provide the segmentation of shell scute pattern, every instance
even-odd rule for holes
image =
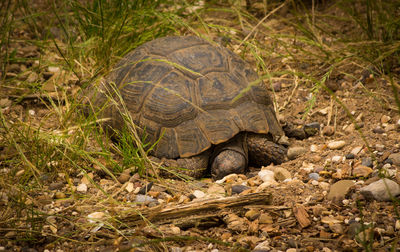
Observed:
[[[120,89],[121,94],[134,121],[138,126],[144,128],[149,140],[154,142],[163,134],[153,154],[158,157],[174,158],[183,157],[189,157],[203,152],[213,144],[218,144],[229,140],[241,131],[246,131],[258,133],[269,133],[281,135],[282,132],[274,114],[272,101],[264,88],[256,85],[251,87],[249,92],[241,93],[249,84],[258,79],[257,75],[248,64],[227,49],[212,45],[205,40],[197,37],[165,37],[146,43],[127,55],[117,64],[116,69],[109,75],[108,80],[115,82]],[[175,66],[180,64],[183,68]],[[240,98],[233,102],[239,96]]]

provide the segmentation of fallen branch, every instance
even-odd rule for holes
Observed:
[[[125,212],[123,217],[119,218],[119,221],[130,227],[140,225],[149,222],[160,225],[167,224],[173,224],[181,228],[205,226],[212,226],[221,222],[224,215],[228,212],[237,212],[246,211],[245,206],[251,205],[253,206],[270,204],[272,197],[271,193],[263,192],[244,195],[239,195],[221,198],[212,198],[194,201],[183,205],[163,206],[159,206],[142,210],[139,212],[136,210]]]

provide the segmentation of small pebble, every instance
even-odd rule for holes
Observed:
[[[319,182],[319,187],[324,190],[327,191],[330,189],[330,184],[326,182]]]
[[[243,185],[233,185],[232,188],[232,194],[239,194],[244,191],[250,189],[250,187]]]
[[[371,168],[363,165],[359,165],[355,167],[352,172],[353,176],[358,177],[367,177],[374,171]]]
[[[385,147],[384,145],[380,144],[376,144],[375,147],[376,150],[380,151],[384,151]]]
[[[49,72],[56,73],[60,71],[60,68],[56,66],[49,66],[48,69]]]
[[[86,184],[84,183],[82,183],[78,185],[76,189],[77,191],[82,193],[86,193],[88,188]]]
[[[135,188],[134,189],[134,184],[132,182],[128,182],[128,183],[125,188],[125,190],[129,193],[133,192]]]
[[[327,145],[329,149],[334,150],[343,148],[346,144],[346,142],[344,141],[335,141],[328,143],[328,145]]]
[[[158,202],[157,200],[149,196],[141,194],[137,194],[135,200],[136,202],[141,203],[145,203]]]
[[[294,147],[289,147],[288,152],[287,150],[287,155],[290,160],[292,160],[303,154],[307,152],[307,149],[301,146],[292,146]]]
[[[317,122],[311,122],[313,123],[309,123],[305,125],[304,126],[304,130],[308,137],[309,136],[313,136],[317,134],[320,129],[320,124]]]
[[[374,132],[372,133],[381,134],[385,132],[385,130],[384,129],[379,126],[377,127],[372,130]]]
[[[202,198],[206,195],[205,194],[204,192],[199,190],[195,190],[192,194],[196,197],[194,198]]]
[[[272,87],[275,92],[279,92],[280,91],[282,86],[280,82],[274,82],[272,85]]]
[[[391,119],[391,117],[386,115],[382,115],[381,120],[382,125],[384,123],[388,123]]]
[[[362,161],[362,165],[368,167],[372,168],[373,166],[372,160],[371,157],[365,157],[367,158],[363,158]]]
[[[331,126],[328,125],[324,127],[322,131],[322,134],[328,136],[332,136],[334,133],[334,128]]]
[[[352,153],[348,153],[350,154],[346,154],[345,158],[348,159],[354,159],[355,157],[356,156]]]
[[[318,181],[319,177],[320,177],[318,173],[313,172],[308,175],[309,177],[309,179]]]
[[[344,161],[344,157],[342,156],[333,156],[331,159],[332,163],[339,163]]]
[[[292,177],[290,172],[284,168],[280,167],[276,167],[273,171],[274,172],[274,176],[275,180],[279,181],[283,181],[287,179],[291,179]]]
[[[363,147],[362,146],[358,146],[358,147],[353,148],[351,152],[351,154],[354,154],[352,155],[357,156],[359,154]]]
[[[327,197],[328,200],[340,201],[343,200],[350,189],[354,184],[354,182],[350,180],[340,180],[332,185],[328,194]]]
[[[318,146],[314,144],[313,143],[310,147],[310,151],[315,153],[316,152],[319,150]]]
[[[57,199],[61,199],[66,198],[66,197],[65,193],[61,192],[56,192],[55,195],[56,200]]]
[[[400,166],[400,153],[393,153],[389,155],[388,160],[389,158],[392,162],[391,164],[395,165]]]
[[[258,174],[259,178],[264,182],[276,182],[274,178],[274,172],[269,170],[261,170]]]

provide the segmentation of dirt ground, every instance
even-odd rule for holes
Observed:
[[[367,71],[367,66],[362,67],[351,65],[346,70],[352,76],[336,72],[325,85],[335,91],[331,94],[324,90],[312,93],[312,85],[292,76],[282,76],[271,80],[278,118],[284,127],[289,123],[295,130],[311,124],[319,128],[315,135],[303,139],[289,138],[291,159],[280,165],[250,168],[248,174],[228,176],[224,181],[214,181],[209,178],[187,182],[170,179],[154,180],[141,177],[130,170],[116,175],[117,181],[94,165],[92,170],[86,173],[75,171],[70,167],[49,176],[44,173],[40,180],[44,183],[40,190],[31,191],[24,197],[24,204],[30,207],[15,214],[12,218],[21,218],[14,227],[1,228],[0,250],[27,251],[214,251],[361,251],[368,247],[375,251],[397,251],[400,246],[400,218],[398,207],[398,197],[387,201],[368,197],[359,190],[385,176],[400,185],[400,166],[394,154],[400,153],[400,113],[394,101],[392,87],[385,77]],[[23,27],[16,33],[21,40],[11,45],[23,57],[37,57],[54,62],[54,66],[36,71],[28,70],[38,62],[34,60],[8,66],[7,79],[23,72],[22,78],[45,82],[45,90],[56,100],[62,100],[62,94],[73,98],[81,87],[74,75],[58,65],[62,60],[57,54],[26,42],[31,33]],[[24,95],[24,90],[3,85],[0,94],[0,106],[7,121],[19,121],[53,131],[57,130],[57,114],[67,110],[65,101],[59,107],[61,111],[55,111],[46,96]],[[0,149],[0,167],[3,174],[14,174],[19,181],[26,179],[23,169],[14,170],[9,162],[17,152],[4,144]],[[279,58],[269,60],[269,69],[274,70],[286,67],[313,72],[325,67],[322,62],[282,63]],[[1,188],[0,206],[4,216],[12,216],[10,206],[13,197],[8,193],[16,188]],[[272,172],[273,179],[262,180],[259,170]],[[64,93],[54,88],[52,81],[63,83]],[[232,42],[229,47],[238,54],[237,44]],[[269,39],[261,33],[257,37],[268,43]],[[277,29],[291,30],[269,21]],[[309,105],[314,95],[317,99],[310,110]],[[141,194],[148,184],[147,198]],[[249,55],[245,58],[252,64],[256,64]],[[343,180],[346,185],[333,186]],[[398,77],[394,71],[395,81],[400,85]],[[33,231],[25,233],[22,226]]]

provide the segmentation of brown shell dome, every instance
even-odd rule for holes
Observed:
[[[249,85],[259,77],[246,62],[226,48],[213,45],[201,38],[193,36],[172,36],[157,39],[140,46],[125,56],[116,66],[106,79],[106,84],[113,81],[120,90],[121,95],[132,117],[135,124],[144,129],[150,141],[154,141],[164,134],[153,153],[157,157],[173,158],[193,156],[200,153],[214,145],[227,141],[242,131],[261,133],[270,133],[274,135],[283,135],[282,130],[276,118],[271,99],[267,91],[259,85]],[[123,121],[121,117],[112,115],[112,127],[122,128]],[[234,101],[234,97],[241,97]]]

